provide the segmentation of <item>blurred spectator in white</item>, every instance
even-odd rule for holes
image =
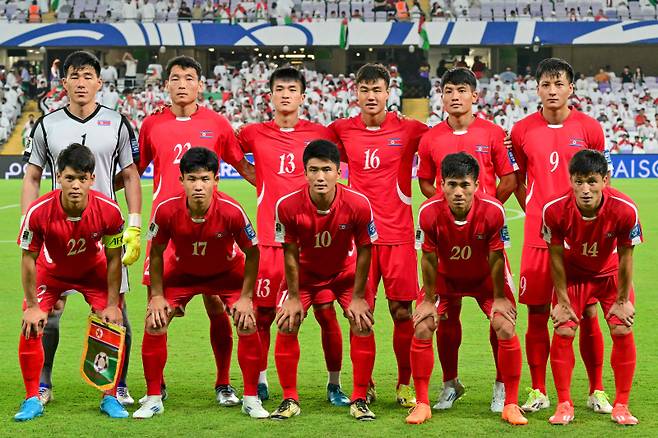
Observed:
[[[399,87],[398,83],[396,79],[391,79],[391,84],[389,88],[389,95],[387,105],[389,108],[394,105],[398,108],[401,106],[401,97],[402,93]]]
[[[100,103],[105,106],[113,110],[116,110],[119,100],[119,95],[115,88],[115,84],[110,84],[109,86],[102,89],[100,94]]]
[[[644,85],[645,81],[643,72],[642,71],[641,67],[636,67],[635,71],[633,75],[633,81],[636,86],[636,87],[640,87]]]
[[[132,55],[130,52],[125,52],[122,58],[122,60],[126,67],[125,75],[125,87],[135,87],[135,78],[136,80],[138,62]]]
[[[227,3],[222,3],[216,8],[215,15],[215,22],[220,23],[231,23],[231,14],[229,6]]]
[[[635,136],[633,143],[633,154],[644,154],[646,153],[644,147],[643,141],[642,140],[639,136]]]
[[[118,77],[118,73],[115,67],[110,65],[106,62],[104,63],[100,73],[101,79],[104,83],[111,83],[116,84]]]
[[[291,15],[292,10],[294,6],[293,0],[277,0],[276,5],[275,13],[279,24],[285,24],[285,19]]]
[[[169,7],[166,1],[157,1],[155,5],[155,11],[157,15],[164,16],[167,14]]]
[[[129,21],[135,21],[139,19],[138,11],[136,6],[132,0],[125,0],[122,9],[122,16],[124,20]]]
[[[507,66],[505,70],[499,75],[500,80],[504,83],[512,83],[516,80],[517,76],[512,70],[511,67]]]
[[[654,134],[650,134],[650,136],[645,140],[644,145],[644,149],[645,153],[650,154],[658,154],[658,142],[656,139],[656,135]]]
[[[409,14],[412,20],[416,21],[420,20],[421,16],[425,16],[425,12],[423,11],[421,6],[419,2],[419,0],[414,0],[411,9],[409,10]]]
[[[143,22],[153,22],[155,18],[156,14],[156,9],[154,5],[151,1],[146,0],[142,6],[141,9],[141,18]]]
[[[255,20],[259,21],[260,20],[267,20],[269,17],[269,11],[268,4],[266,0],[260,0],[256,3],[254,11],[254,16]]]

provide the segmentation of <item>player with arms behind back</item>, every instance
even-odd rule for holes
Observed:
[[[550,277],[550,263],[548,250],[540,235],[541,223],[541,211],[545,203],[554,195],[558,194],[569,181],[568,162],[581,149],[605,150],[603,129],[596,120],[568,106],[568,100],[573,92],[573,69],[566,61],[550,57],[540,62],[536,70],[537,91],[542,103],[542,109],[526,117],[514,125],[511,134],[513,151],[519,167],[517,189],[515,194],[519,203],[526,213],[519,285],[519,301],[528,306],[528,327],[525,340],[526,354],[532,381],[532,388],[526,402],[522,407],[528,413],[549,407],[550,403],[546,393],[546,367],[550,349],[549,331],[547,326],[553,289]],[[602,375],[603,359],[603,339],[593,303],[585,307],[581,324],[580,347],[590,384],[588,404],[595,412],[610,413],[612,408],[603,389]]]
[[[260,347],[252,304],[252,297],[258,265],[259,254],[255,232],[245,212],[235,200],[217,190],[219,163],[215,153],[205,148],[192,148],[180,158],[180,179],[185,192],[165,200],[156,207],[149,230],[149,237],[152,241],[150,256],[151,293],[148,306],[142,349],[142,357],[147,385],[147,398],[139,409],[133,414],[134,418],[148,418],[164,412],[161,389],[163,372],[167,358],[167,330],[177,310],[184,312],[184,306],[197,294],[217,295],[231,312],[238,332],[238,360],[243,373],[244,387],[244,399],[242,411],[254,418],[266,418],[270,415],[263,408],[257,394],[258,366]],[[236,252],[236,244],[245,252]]]
[[[575,362],[572,343],[584,308],[593,298],[600,303],[607,321],[612,339],[611,363],[615,379],[616,395],[611,415],[613,421],[623,425],[633,425],[639,422],[628,410],[629,397],[636,363],[636,350],[632,329],[635,314],[632,278],[633,248],[643,241],[637,208],[631,199],[622,193],[607,186],[608,165],[603,153],[582,149],[571,160],[569,166],[571,188],[565,193],[547,202],[543,209],[543,237],[549,246],[552,278],[555,290],[551,315],[555,329],[552,341],[550,359],[559,402],[555,414],[548,420],[553,424],[569,424],[574,418],[574,406],[570,393],[571,376]]]
[[[262,345],[262,354],[259,381],[259,396],[263,401],[269,398],[267,379],[267,364],[270,345],[270,329],[275,317],[277,292],[284,275],[282,246],[274,240],[274,208],[277,200],[294,189],[306,184],[302,159],[304,149],[312,140],[321,139],[336,141],[332,131],[320,124],[299,119],[299,109],[305,98],[306,81],[303,74],[292,67],[283,67],[274,71],[270,77],[270,90],[275,113],[272,121],[247,125],[241,128],[237,136],[240,145],[245,153],[253,153],[255,163],[257,195],[257,226],[259,239],[260,261],[254,303],[256,309],[258,329]],[[348,406],[351,400],[341,391],[340,372],[342,365],[342,335],[333,306],[314,306],[314,314],[321,327],[323,348],[329,377],[327,388],[327,398],[335,406]]]
[[[159,113],[151,115],[145,119],[139,137],[140,154],[139,169],[141,175],[152,161],[154,171],[153,200],[153,207],[180,192],[179,174],[179,164],[185,152],[194,147],[202,147],[212,150],[226,162],[232,165],[250,182],[254,182],[253,167],[244,157],[227,120],[215,112],[197,104],[197,98],[204,88],[201,81],[202,67],[196,60],[187,56],[178,56],[169,61],[165,69],[167,77],[165,85],[170,96],[172,105]],[[218,403],[223,406],[233,406],[240,403],[234,389],[230,384],[229,376],[232,346],[232,331],[229,318],[217,296],[204,294],[203,298],[206,311],[210,320],[210,341],[214,354],[217,370],[215,389]],[[143,282],[148,288],[150,284],[149,271],[149,260],[148,255],[145,260]],[[167,398],[166,390],[163,386],[163,399]]]
[[[424,134],[419,145],[419,165],[417,174],[420,187],[424,195],[429,198],[436,194],[434,183],[441,181],[441,163],[448,154],[464,151],[477,159],[479,165],[478,190],[483,193],[496,198],[503,204],[516,189],[516,165],[509,150],[504,145],[505,132],[498,126],[488,121],[473,115],[473,106],[478,99],[477,81],[473,73],[468,69],[459,67],[447,71],[443,76],[441,82],[443,106],[448,114],[448,118]],[[437,328],[437,347],[443,372],[443,388],[434,407],[438,409],[449,409],[464,392],[464,387],[458,378],[458,353],[462,335],[462,331],[460,319],[461,301],[454,300],[442,315]],[[498,341],[495,332],[491,326],[490,339],[496,364],[497,372],[490,409],[494,412],[502,412],[504,406],[505,394],[501,371],[497,361]]]
[[[71,289],[80,292],[91,307],[104,321],[116,324],[123,324],[120,293],[123,220],[117,203],[91,188],[95,181],[95,159],[90,149],[76,143],[60,151],[55,167],[57,183],[61,187],[39,198],[29,206],[22,224],[18,242],[22,250],[21,272],[24,293],[22,330],[19,345],[19,360],[26,391],[26,399],[14,417],[15,421],[26,421],[42,415],[44,408],[39,398],[39,380],[44,362],[44,350],[41,339],[48,315],[62,295]],[[100,407],[102,412],[114,418],[125,418],[129,415],[117,399],[115,387],[104,395]]]
[[[418,403],[406,421],[413,424],[422,423],[431,417],[428,394],[428,387],[434,361],[431,338],[436,327],[437,313],[439,317],[455,305],[460,306],[463,296],[474,296],[489,322],[498,340],[497,358],[505,390],[505,397],[502,418],[513,425],[528,424],[518,405],[518,388],[521,371],[521,349],[515,330],[516,311],[510,274],[505,263],[504,248],[509,242],[503,206],[499,201],[479,190],[479,166],[475,158],[468,154],[462,152],[447,155],[441,165],[441,193],[424,202],[420,208],[415,246],[423,251],[421,263],[425,296],[418,304],[414,313],[415,335],[411,348],[412,368]]]
[[[350,413],[359,420],[371,420],[375,418],[366,401],[366,396],[375,358],[375,342],[373,329],[373,295],[366,292],[372,242],[378,238],[369,201],[364,195],[337,183],[340,173],[340,156],[336,146],[327,140],[315,140],[306,147],[303,157],[307,185],[279,199],[276,205],[275,239],[283,244],[287,289],[280,292],[276,322],[278,329],[275,351],[276,365],[284,400],[270,417],[281,420],[301,414],[297,389],[297,371],[300,355],[298,332],[309,306],[333,307],[333,302],[338,301],[350,323],[351,332],[350,343],[354,388]]]
[[[413,241],[413,223],[411,189],[412,166],[420,138],[427,130],[427,126],[415,120],[400,118],[395,112],[386,112],[390,75],[382,64],[367,64],[360,68],[356,75],[357,97],[361,114],[348,119],[339,119],[329,126],[340,140],[342,160],[349,164],[349,185],[368,197],[372,205],[380,237],[373,247],[372,262],[368,279],[370,292],[376,293],[381,278],[383,280],[390,313],[394,321],[393,345],[398,367],[397,400],[401,406],[410,407],[415,406],[415,397],[409,384],[411,375],[410,350],[414,330],[411,319],[412,303],[418,296],[417,257]],[[374,386],[369,392],[369,398],[374,400]]]

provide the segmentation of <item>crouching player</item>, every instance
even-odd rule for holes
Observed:
[[[280,291],[279,308],[275,321],[278,327],[275,349],[275,361],[284,399],[271,418],[284,420],[301,413],[297,388],[297,371],[300,355],[298,332],[308,308],[313,304],[316,309],[332,307],[337,300],[349,321],[352,335],[350,341],[354,388],[351,399],[350,414],[360,420],[373,420],[375,416],[365,401],[375,359],[375,341],[372,326],[374,322],[372,311],[374,303],[366,300],[366,283],[371,257],[371,245],[377,238],[370,202],[365,196],[337,183],[340,173],[340,157],[336,145],[326,140],[314,140],[304,149],[303,160],[308,185],[279,199],[275,209],[275,240],[283,244],[286,290]],[[356,246],[356,257],[352,254]]]
[[[412,372],[418,404],[406,419],[407,423],[420,424],[431,418],[428,393],[429,382],[434,363],[432,339],[439,318],[445,318],[447,309],[455,305],[459,307],[463,296],[474,297],[482,310],[489,319],[498,339],[498,361],[505,390],[505,399],[502,418],[513,425],[526,425],[527,421],[518,405],[518,388],[521,370],[521,349],[515,330],[516,311],[511,282],[511,275],[505,269],[504,246],[509,240],[505,223],[504,209],[498,200],[477,190],[479,169],[478,163],[471,155],[462,152],[446,156],[441,165],[441,192],[423,203],[419,211],[416,246],[423,251],[421,265],[425,296],[418,304],[413,316],[415,331],[411,351]],[[437,291],[440,298],[435,305]]]
[[[29,420],[42,415],[44,409],[39,399],[39,380],[44,362],[44,352],[41,339],[48,315],[63,293],[70,290],[79,291],[95,313],[106,322],[122,324],[121,300],[119,293],[121,282],[121,253],[123,228],[124,222],[118,205],[109,198],[91,189],[94,182],[95,159],[90,149],[74,142],[60,153],[57,160],[57,182],[62,187],[39,198],[29,207],[22,225],[18,241],[22,251],[21,273],[25,298],[23,305],[22,333],[19,344],[19,360],[26,391],[26,398],[14,419],[18,421]],[[117,400],[115,388],[105,393],[100,406],[102,412],[114,418],[126,418],[129,414]]]
[[[257,395],[258,369],[260,346],[252,303],[252,297],[259,260],[256,235],[246,214],[236,201],[217,190],[219,161],[216,154],[205,148],[192,148],[185,153],[180,162],[181,181],[185,192],[159,203],[154,213],[148,232],[151,240],[150,261],[151,294],[147,310],[142,348],[142,358],[147,387],[147,398],[140,408],[132,414],[134,418],[149,418],[164,411],[161,392],[163,373],[167,357],[167,329],[176,313],[183,313],[185,304],[196,294],[218,295],[233,317],[239,337],[238,346],[238,360],[243,374],[244,390],[243,412],[254,418],[266,418],[270,415],[263,408]],[[235,243],[245,252],[236,250]]]
[[[607,187],[608,167],[606,159],[602,153],[591,150],[581,150],[571,160],[569,166],[571,187],[569,191],[547,203],[543,209],[543,237],[549,246],[554,293],[551,315],[555,329],[550,352],[550,360],[559,402],[555,414],[548,420],[553,424],[569,424],[574,418],[574,409],[570,394],[571,377],[574,365],[573,339],[585,306],[593,299],[598,300],[606,316],[612,339],[611,363],[615,378],[616,396],[611,415],[614,422],[625,425],[635,425],[639,422],[628,410],[629,395],[636,364],[636,351],[632,329],[634,321],[634,296],[632,280],[633,247],[643,241],[637,208],[632,200],[617,190]]]

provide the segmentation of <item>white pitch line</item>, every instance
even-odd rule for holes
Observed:
[[[525,213],[522,210],[514,208],[506,208],[506,212],[510,213],[514,213],[514,215],[510,215],[506,218],[508,221],[513,220],[517,220],[525,217]]]
[[[0,206],[0,210],[3,210],[18,207],[21,205],[19,204],[9,204],[11,205]]]

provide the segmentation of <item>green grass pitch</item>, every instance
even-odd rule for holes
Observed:
[[[488,410],[495,373],[488,338],[488,323],[473,300],[465,299],[462,315],[463,339],[460,355],[460,377],[467,389],[464,397],[449,411],[438,413],[425,425],[411,427],[403,422],[407,411],[395,404],[396,365],[392,347],[392,324],[385,302],[380,298],[376,313],[377,355],[374,376],[377,383],[378,399],[372,408],[378,417],[373,423],[360,424],[349,416],[348,409],[331,407],[325,399],[326,376],[318,326],[311,314],[303,325],[300,336],[301,352],[298,381],[302,410],[301,416],[285,422],[251,420],[239,412],[239,408],[220,408],[214,401],[214,363],[208,339],[208,322],[200,297],[191,302],[186,317],[174,320],[169,335],[169,360],[165,371],[170,395],[164,415],[150,420],[111,420],[98,413],[99,394],[83,382],[78,370],[84,337],[84,325],[89,311],[80,294],[70,297],[61,324],[61,337],[53,374],[55,400],[47,406],[43,418],[17,425],[12,419],[24,395],[17,354],[21,315],[22,292],[19,265],[19,250],[15,243],[20,213],[19,208],[20,180],[0,182],[0,263],[1,269],[0,308],[4,311],[0,324],[0,436],[218,436],[376,436],[447,435],[476,436],[502,434],[537,436],[556,435],[603,436],[618,433],[646,436],[658,436],[658,419],[654,397],[658,352],[656,348],[658,299],[654,288],[658,281],[655,263],[658,235],[658,180],[616,180],[615,186],[630,195],[639,205],[646,243],[635,251],[635,284],[637,299],[636,337],[638,361],[631,401],[632,412],[640,419],[640,425],[625,430],[611,422],[608,416],[591,413],[585,406],[587,389],[585,372],[578,354],[573,382],[576,419],[572,425],[563,428],[551,427],[547,421],[553,408],[529,416],[529,426],[514,429]],[[141,397],[145,389],[140,356],[146,296],[144,287],[140,285],[142,264],[141,260],[130,269],[132,289],[127,298],[134,339],[128,382],[134,399]],[[513,247],[509,252],[513,271],[517,280],[522,239],[522,220],[516,201],[509,201],[508,212]],[[255,223],[256,192],[245,181],[222,180],[219,188],[240,201]],[[341,317],[344,344],[343,385],[348,394],[352,391],[347,322]],[[267,410],[273,410],[281,399],[271,348],[269,379],[272,399],[264,404]],[[614,381],[609,363],[610,341],[604,326],[606,345],[605,385],[610,395],[614,397]],[[431,399],[435,399],[442,378],[437,358],[430,390]],[[241,378],[234,349],[231,377],[235,386],[241,390]],[[152,187],[144,181],[144,219],[148,219]],[[526,325],[526,310],[520,307],[517,333],[524,334]],[[524,358],[521,390],[529,385],[529,373]],[[555,404],[555,392],[550,371],[548,377],[549,398]],[[423,199],[414,181],[414,209]]]

